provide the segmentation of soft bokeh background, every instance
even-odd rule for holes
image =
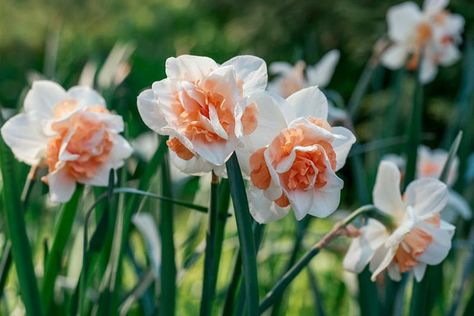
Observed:
[[[309,64],[315,63],[327,51],[336,48],[341,51],[341,59],[329,88],[339,92],[344,100],[348,100],[377,39],[383,36],[386,29],[385,14],[388,8],[401,1],[353,0],[291,1],[205,0],[134,0],[72,1],[0,0],[0,104],[5,108],[21,108],[21,97],[31,80],[41,77],[55,80],[68,87],[76,84],[86,64],[102,65],[116,42],[127,43],[135,49],[129,60],[130,74],[109,99],[109,106],[123,115],[128,125],[128,135],[133,138],[147,130],[141,122],[136,109],[136,97],[139,92],[164,76],[164,63],[167,57],[187,53],[210,56],[220,63],[237,54],[252,54],[263,58],[269,63],[273,61],[294,62],[302,58]],[[322,308],[330,315],[357,314],[354,296],[355,276],[343,273],[341,262],[348,240],[341,240],[333,244],[330,250],[317,258],[312,265],[315,275],[302,274],[287,293],[290,301],[288,315],[306,315]],[[177,215],[176,240],[180,270],[179,280],[178,315],[192,315],[198,312],[201,287],[202,257],[193,265],[194,254],[202,253],[207,217],[184,210]],[[426,88],[430,97],[424,128],[431,133],[425,142],[439,147],[444,128],[451,120],[452,108],[459,92],[463,61],[451,67],[442,69],[435,82]],[[262,279],[261,295],[265,294],[279,276],[288,259],[293,238],[299,231],[292,216],[276,224],[269,225],[260,259],[259,273]],[[377,68],[372,85],[372,93],[363,100],[363,112],[356,126],[360,141],[375,140],[384,128],[384,122],[373,119],[385,110],[390,98],[389,88],[393,75],[382,68]],[[222,304],[226,285],[230,277],[234,252],[237,241],[232,220],[225,243],[216,303]],[[470,0],[453,0],[449,9],[462,15],[466,18],[465,41],[474,37],[474,2]],[[29,214],[27,220],[43,224],[31,234],[37,237],[36,249],[41,249],[42,239],[53,226],[55,212],[46,214],[37,213]],[[318,220],[310,222],[310,229],[304,240],[307,245],[313,243],[332,226],[330,220]],[[343,208],[348,209],[357,204],[354,200],[353,180],[349,172],[345,171],[346,188]],[[193,197],[199,180],[187,178],[178,183],[183,196]],[[409,79],[401,90],[408,101],[402,107],[410,106],[412,83]],[[133,287],[136,281],[129,263],[125,275],[128,287]],[[130,243],[137,242],[138,261],[144,261],[144,251],[135,233]],[[368,156],[366,162],[374,170],[379,157]],[[72,258],[80,258],[80,245],[75,245],[70,254]],[[316,282],[323,301],[313,298]],[[204,205],[208,202],[205,195],[196,199]],[[74,244],[80,244],[80,228]],[[17,302],[11,301],[7,304],[12,308]],[[41,260],[40,250],[36,257]],[[316,306],[319,301],[325,306]]]

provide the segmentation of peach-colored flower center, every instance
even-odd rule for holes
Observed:
[[[212,126],[210,122],[217,117],[217,121],[221,126],[223,131],[229,136],[234,133],[235,123],[235,118],[232,104],[221,94],[213,91],[212,82],[206,90],[199,86],[198,83],[194,83],[191,91],[185,90],[178,93],[173,110],[177,118],[178,130],[192,142],[213,143],[223,143],[228,140],[217,132]],[[257,105],[253,103],[248,105],[245,109],[241,119],[243,131],[243,135],[248,135],[256,129],[257,123]],[[170,149],[176,152],[180,157],[183,156],[188,160],[192,158],[191,151],[182,149],[184,145],[177,140],[173,140],[167,145],[171,144]],[[180,150],[179,154],[176,150]]]
[[[424,253],[433,240],[432,235],[420,228],[416,228],[406,234],[403,240],[400,244],[397,250],[394,258],[394,262],[399,266],[400,272],[404,273],[410,270],[415,267],[418,263],[417,257]],[[427,220],[426,219],[426,223],[439,227],[440,223],[440,218],[438,213]]]
[[[436,175],[439,171],[439,165],[433,162],[426,162],[421,165],[420,172],[422,177],[432,176]]]
[[[330,167],[335,171],[336,165],[336,154],[331,144],[312,135],[302,126],[298,126],[285,129],[273,140],[268,149],[273,167],[276,168],[284,159],[288,158],[296,146],[314,147],[306,151],[296,151],[294,160],[290,168],[286,171],[279,174],[280,183],[288,190],[306,190],[322,188],[327,184],[326,174],[327,170],[326,157],[329,161]],[[258,188],[264,190],[270,186],[271,178],[264,156],[265,148],[260,148],[250,156],[250,167],[251,171],[250,176],[252,184]],[[329,129],[330,127],[328,123],[320,119],[310,118],[309,121],[318,126]],[[286,204],[287,197],[283,195],[274,203]]]
[[[189,149],[184,146],[178,138],[171,138],[166,142],[170,150],[174,151],[177,155],[180,158],[184,160],[188,160],[192,159],[194,155],[193,154]]]
[[[105,127],[105,123],[97,120],[86,114],[88,112],[101,113],[109,113],[103,106],[95,106],[90,108],[85,112],[79,112],[74,114],[66,120],[52,124],[51,128],[58,134],[49,140],[46,153],[46,161],[50,172],[54,171],[58,168],[59,155],[61,148],[68,137],[69,139],[66,148],[67,152],[73,155],[78,155],[77,159],[69,161],[65,161],[63,168],[66,173],[75,180],[82,180],[89,179],[96,175],[99,169],[108,158],[113,146],[111,138]],[[71,100],[58,103],[54,109],[55,116],[58,118],[75,110],[77,106],[77,102]]]
[[[420,61],[422,51],[425,46],[432,37],[433,33],[431,25],[425,22],[419,24],[416,29],[415,40],[415,50],[412,55],[407,64],[407,68],[410,70],[416,70]]]

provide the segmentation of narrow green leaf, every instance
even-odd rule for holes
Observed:
[[[45,272],[43,280],[41,298],[47,313],[49,313],[50,309],[53,304],[53,297],[56,278],[61,270],[63,253],[72,231],[72,228],[79,204],[80,198],[82,196],[83,186],[77,188],[70,201],[65,204],[62,209],[56,227],[56,231],[54,236],[52,245],[47,258]]]
[[[422,128],[423,99],[423,86],[419,79],[419,75],[420,69],[416,73],[416,84],[414,94],[411,116],[408,122],[407,129],[407,138],[408,140],[405,153],[407,158],[407,164],[404,182],[405,187],[411,182],[415,179],[416,173],[417,158],[418,146],[420,145]]]
[[[459,131],[453,143],[452,144],[448,154],[448,157],[444,165],[440,176],[440,180],[445,183],[447,182],[449,176],[449,172],[451,169],[453,163],[456,158],[457,153],[462,140],[463,132]]]
[[[252,222],[248,204],[246,192],[240,168],[235,152],[230,158],[226,164],[230,187],[230,191],[234,208],[242,257],[244,277],[244,282],[246,290],[246,300],[249,316],[254,316],[259,315],[258,308],[259,304],[258,287],[258,281],[254,238],[251,227]]]
[[[175,315],[176,303],[176,273],[175,250],[173,234],[174,234],[173,203],[161,199],[160,207],[159,222],[159,228],[161,236],[162,248],[161,258],[162,258],[160,278],[161,287],[160,300],[160,314],[172,316]],[[172,186],[169,166],[168,155],[165,155],[163,162],[161,165],[161,190],[164,197],[172,198]]]
[[[358,81],[349,101],[348,108],[349,113],[353,122],[357,119],[359,112],[361,104],[363,98],[366,93],[377,65],[371,58],[367,63]]]
[[[206,247],[205,251],[203,285],[201,298],[200,313],[201,316],[208,316],[212,314],[212,310],[215,292],[224,235],[224,230],[226,221],[226,217],[229,201],[229,187],[228,180],[222,180],[220,187],[219,185],[217,175],[213,174],[211,185],[211,198],[209,216],[209,226],[206,238]],[[219,216],[220,214],[225,217]]]
[[[21,296],[28,315],[42,315],[42,310],[36,277],[33,266],[32,253],[26,230],[26,225],[24,219],[23,208],[20,199],[20,195],[16,181],[17,178],[14,172],[14,159],[11,152],[0,137],[0,160],[3,185],[3,197],[5,220],[10,241],[11,239],[13,260],[15,264],[20,287]]]
[[[298,258],[299,253],[301,248],[303,239],[308,227],[309,223],[310,217],[306,217],[301,221],[296,222],[296,226],[295,235],[293,246],[291,252],[290,257],[282,274],[282,276],[294,265]],[[271,315],[275,316],[280,315],[280,310],[285,303],[285,295],[277,299],[273,307]]]

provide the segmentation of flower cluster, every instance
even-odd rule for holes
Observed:
[[[280,218],[287,213],[290,206],[294,209],[297,219],[301,220],[306,214],[323,217],[335,211],[338,205],[343,181],[334,173],[342,167],[355,138],[348,129],[341,127],[331,127],[327,121],[328,109],[327,99],[317,87],[308,87],[289,96],[286,100],[266,92],[267,79],[266,66],[262,60],[251,56],[239,56],[219,65],[210,58],[186,55],[168,59],[166,63],[167,78],[154,83],[152,89],[142,92],[138,98],[138,108],[145,123],[157,133],[169,136],[168,145],[172,153],[172,160],[176,166],[186,173],[192,174],[213,171],[224,176],[223,165],[235,151],[245,174],[250,180],[249,199],[251,213],[258,222],[266,222]]]

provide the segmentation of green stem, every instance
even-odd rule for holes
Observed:
[[[407,165],[406,169],[405,178],[405,187],[411,182],[415,179],[416,173],[417,157],[418,147],[421,141],[422,122],[423,102],[423,86],[419,79],[420,69],[416,73],[416,84],[414,94],[413,104],[411,116],[407,126],[408,134],[407,138],[408,140],[406,148]]]
[[[267,294],[259,306],[259,312],[262,313],[275,303],[291,283],[319,252],[331,241],[335,238],[341,235],[345,227],[348,225],[358,217],[364,215],[370,215],[372,218],[374,214],[380,214],[373,205],[367,205],[362,207],[361,207],[350,214],[347,218],[340,222],[339,222],[316,244],[283,276]]]
[[[53,296],[56,278],[61,269],[62,257],[67,242],[71,234],[74,221],[77,211],[81,195],[82,195],[83,187],[77,188],[71,200],[64,205],[61,211],[61,214],[57,224],[56,232],[54,237],[52,246],[48,254],[42,288],[42,295],[41,297],[46,311],[48,314],[53,301]]]
[[[4,247],[0,261],[0,296],[2,296],[3,292],[10,269],[12,264],[11,241],[7,240]],[[37,168],[36,166],[32,166],[26,180],[22,193],[21,200],[24,212],[28,211],[28,206],[29,198],[34,187]]]
[[[290,270],[297,260],[302,244],[303,239],[308,227],[310,217],[306,217],[300,222],[296,222],[296,234],[291,253],[290,257],[284,270],[283,274]],[[285,301],[285,297],[280,297],[276,302],[273,307],[271,314],[273,316],[280,315],[280,310]]]
[[[205,253],[203,285],[202,291],[200,311],[200,315],[204,316],[208,316],[212,314],[212,310],[215,293],[219,265],[224,235],[225,219],[220,218],[220,214],[225,215],[227,211],[229,199],[229,194],[228,181],[223,180],[223,181],[219,191],[219,179],[213,172],[212,176],[211,187],[211,198],[209,216],[209,226],[206,238],[206,246]]]
[[[161,279],[160,314],[172,316],[175,315],[176,295],[176,274],[175,251],[173,235],[173,205],[171,202],[162,200],[160,203],[160,210],[161,210],[159,223],[162,245],[162,252],[161,256],[162,260],[161,267]],[[161,165],[161,184],[162,196],[172,198],[171,182],[168,157],[166,154]]]
[[[249,316],[254,316],[258,315],[259,298],[258,293],[258,281],[254,238],[251,227],[252,220],[250,214],[245,188],[240,168],[235,152],[230,158],[226,164],[229,180],[230,188],[235,214],[242,258],[244,277],[244,281],[246,292],[246,300]]]
[[[15,264],[20,287],[20,291],[26,311],[27,315],[42,315],[42,308],[40,300],[36,277],[33,264],[32,253],[26,230],[23,209],[17,184],[15,181],[16,177],[15,172],[13,155],[1,138],[0,143],[0,155],[1,169],[3,184],[3,193],[4,211],[8,235],[11,241],[13,260]]]

